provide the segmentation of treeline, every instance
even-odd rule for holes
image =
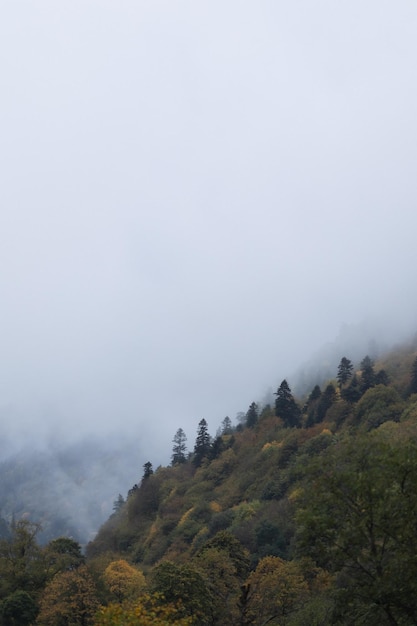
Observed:
[[[236,427],[225,417],[215,437],[211,438],[206,421],[200,419],[193,447],[188,452],[186,435],[180,427],[174,435],[170,466],[154,469],[150,460],[144,464],[141,480],[114,502],[114,512],[84,554],[73,539],[60,538],[40,548],[36,539],[37,527],[26,520],[14,523],[7,538],[0,541],[0,620],[2,625],[75,626],[160,626],[165,625],[230,626],[385,625],[417,624],[417,532],[417,359],[412,349],[406,354],[390,355],[377,366],[366,356],[356,369],[347,357],[342,358],[334,378],[322,388],[315,386],[303,401],[294,397],[286,380],[278,386],[274,406],[251,404]]]

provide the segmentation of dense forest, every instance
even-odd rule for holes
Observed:
[[[343,354],[332,378],[313,386],[304,397],[296,397],[286,379],[278,384],[272,404],[251,403],[236,425],[226,416],[213,437],[204,418],[196,421],[196,431],[190,440],[179,424],[173,435],[172,455],[168,466],[154,468],[150,458],[144,465],[141,480],[113,502],[113,512],[84,551],[73,537],[59,537],[42,544],[39,540],[40,525],[24,517],[2,524],[0,547],[0,613],[2,626],[95,626],[230,625],[243,626],[410,625],[417,622],[417,339],[376,359],[365,354],[358,364]]]

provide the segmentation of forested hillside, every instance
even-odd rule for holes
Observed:
[[[127,625],[286,625],[406,625],[417,624],[417,343],[413,341],[375,361],[365,354],[358,364],[351,361],[348,354],[342,356],[333,377],[322,386],[314,385],[305,398],[295,397],[286,379],[278,384],[273,405],[260,406],[254,401],[236,426],[227,416],[213,437],[204,418],[196,424],[195,439],[190,439],[179,424],[173,434],[172,455],[168,466],[154,468],[151,459],[144,464],[142,480],[114,502],[114,512],[82,555],[75,540],[62,538],[39,548],[36,538],[37,526],[23,520],[12,525],[9,538],[1,541],[0,564],[3,624],[58,626],[62,624]]]

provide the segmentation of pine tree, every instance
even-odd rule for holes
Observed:
[[[142,480],[148,479],[153,473],[152,463],[149,461],[143,465],[144,471]]]
[[[353,369],[353,365],[351,361],[345,357],[343,357],[340,362],[338,368],[337,379],[340,388],[348,382],[352,376]]]
[[[232,433],[233,429],[231,420],[229,416],[227,416],[223,419],[222,423],[221,432],[222,435],[227,435]]]
[[[197,436],[195,443],[194,450],[194,456],[193,463],[198,467],[201,465],[203,458],[207,457],[209,453],[210,449],[211,442],[211,438],[209,434],[206,420],[203,418],[199,423],[198,427]]]
[[[293,397],[289,386],[285,378],[275,394],[277,397],[275,403],[275,414],[283,420],[285,427],[300,427],[300,410]]]
[[[174,445],[172,451],[171,463],[173,466],[176,465],[181,464],[186,462],[186,458],[185,454],[186,450],[186,441],[187,439],[185,433],[181,427],[176,432],[174,436],[173,441]]]
[[[258,420],[258,408],[256,403],[252,402],[246,414],[246,426],[249,428],[253,428],[256,424]]]
[[[334,386],[331,384],[329,384],[321,396],[317,407],[316,418],[316,423],[320,423],[325,417],[327,411],[335,400],[336,396],[336,392]]]
[[[374,364],[372,360],[368,355],[362,361],[360,365],[361,371],[361,390],[362,394],[375,385],[375,377]]]

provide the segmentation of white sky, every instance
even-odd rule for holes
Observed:
[[[402,329],[412,327],[416,314],[417,136],[417,3],[377,0],[271,1],[3,0],[0,6],[0,414],[8,429],[23,423],[25,431],[88,430],[137,429],[139,447],[162,449],[160,462],[168,462],[172,436],[179,426],[185,428],[191,448],[199,419],[205,417],[213,434],[224,416],[244,410],[338,332],[342,324],[356,324],[370,316],[384,315]]]

